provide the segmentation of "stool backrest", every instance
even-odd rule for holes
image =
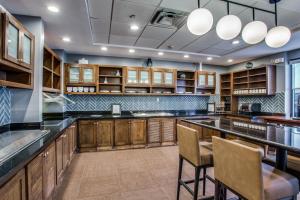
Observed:
[[[177,124],[177,130],[179,149],[179,154],[194,165],[197,166],[201,165],[200,164],[200,156],[199,147],[198,134],[196,130]]]
[[[214,168],[215,179],[223,183],[234,191],[241,195],[245,198],[251,200],[261,200],[264,196],[263,187],[262,164],[261,162],[262,158],[261,152],[259,150],[224,139],[215,136],[212,138],[213,146]]]

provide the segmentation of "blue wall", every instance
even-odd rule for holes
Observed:
[[[7,124],[9,124],[11,121],[11,95],[10,90],[6,88],[0,87],[0,126]]]

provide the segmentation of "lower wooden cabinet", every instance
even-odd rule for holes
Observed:
[[[97,146],[97,141],[96,137],[97,131],[97,121],[91,120],[83,120],[79,122],[79,146],[81,149],[84,148],[96,148]]]
[[[59,183],[62,177],[63,172],[64,168],[63,163],[63,137],[65,136],[61,135],[60,137],[56,139],[56,180],[57,184]]]
[[[56,156],[55,145],[53,142],[44,152],[43,174],[43,194],[44,200],[50,199],[54,190],[56,183]]]
[[[148,145],[152,146],[154,145],[156,146],[161,144],[161,120],[158,118],[151,118],[153,119],[148,119],[147,129],[148,137]]]
[[[28,196],[28,200],[39,200],[43,199],[43,173],[44,153],[42,153],[39,155],[27,165],[27,182],[28,192],[27,190]]]
[[[130,120],[124,119],[126,120],[115,120],[114,135],[114,142],[115,146],[130,145],[130,129],[129,131],[130,124]]]
[[[130,130],[131,144],[134,145],[146,145],[146,133],[147,135],[146,128],[146,120],[131,120],[130,123]]]
[[[63,168],[66,168],[69,163],[70,156],[69,149],[69,136],[68,131],[64,133],[63,136]]]
[[[203,140],[211,141],[212,140],[212,136],[216,136],[220,137],[220,132],[209,128],[203,127],[202,126],[202,130]]]
[[[196,130],[198,134],[199,140],[204,140],[202,128],[201,126],[193,124],[189,124],[189,128]]]
[[[0,189],[0,200],[26,200],[26,190],[25,175],[25,171],[26,170],[22,169],[10,180],[2,187]]]
[[[113,143],[114,125],[114,121],[112,120],[105,120],[103,121],[98,121],[97,126],[97,145],[98,149],[110,149],[113,147]]]
[[[169,144],[175,143],[176,141],[176,119],[170,118],[164,118],[166,119],[161,119],[161,133],[162,143]]]

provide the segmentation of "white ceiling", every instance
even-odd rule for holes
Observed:
[[[46,42],[50,47],[55,48],[64,49],[68,52],[96,55],[103,55],[145,58],[149,57],[170,60],[192,62],[197,62],[201,61],[217,65],[228,65],[248,60],[251,58],[259,57],[270,54],[300,48],[300,5],[299,0],[282,0],[278,5],[278,10],[279,14],[278,18],[279,24],[287,26],[294,30],[292,39],[285,47],[278,49],[271,49],[263,42],[257,45],[250,46],[242,42],[239,35],[237,39],[241,41],[239,45],[232,45],[231,41],[222,41],[216,34],[215,27],[208,33],[200,37],[191,34],[184,23],[180,28],[165,28],[149,25],[149,21],[157,10],[161,8],[168,8],[189,13],[197,7],[197,0],[0,0],[1,4],[12,13],[36,16],[41,16],[45,23],[45,38]],[[219,0],[201,0],[201,5],[207,8],[213,13],[214,19],[214,27],[219,19],[226,14],[226,4]],[[243,25],[245,25],[252,20],[252,13],[251,9],[231,4],[230,9],[231,13],[239,16],[242,21]],[[250,5],[272,11],[274,10],[274,6],[268,3],[270,0],[233,0],[237,2]],[[270,28],[274,26],[274,15],[257,11],[255,19],[264,21]],[[129,30],[129,25],[131,21],[129,15],[136,14],[135,21],[139,24],[140,28],[136,33]],[[47,5],[57,5],[60,9],[60,13],[50,13],[47,9]],[[107,52],[101,52],[99,45],[106,44],[112,45]],[[168,46],[173,46],[172,51],[165,52],[164,56],[158,56],[156,52],[168,49]],[[71,37],[72,43],[62,43],[61,38],[66,35]],[[132,55],[128,55],[128,46],[136,47],[136,53]],[[190,59],[184,59],[182,53],[189,53]],[[206,61],[206,57],[210,55],[215,58],[211,61]],[[226,63],[228,58],[234,59],[233,63]]]

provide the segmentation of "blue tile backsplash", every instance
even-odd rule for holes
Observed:
[[[90,95],[67,95],[73,101],[77,103],[73,104],[66,104],[66,111],[111,111],[111,104],[121,104],[121,109],[129,111],[146,110],[193,110],[206,109],[209,97],[192,96],[112,96]]]
[[[0,88],[0,126],[8,124],[11,122],[11,94],[9,90],[9,89],[1,87]]]
[[[239,105],[243,103],[261,103],[262,107],[262,112],[282,113],[285,113],[285,94],[284,92],[280,92],[273,96],[251,96],[239,97]]]

